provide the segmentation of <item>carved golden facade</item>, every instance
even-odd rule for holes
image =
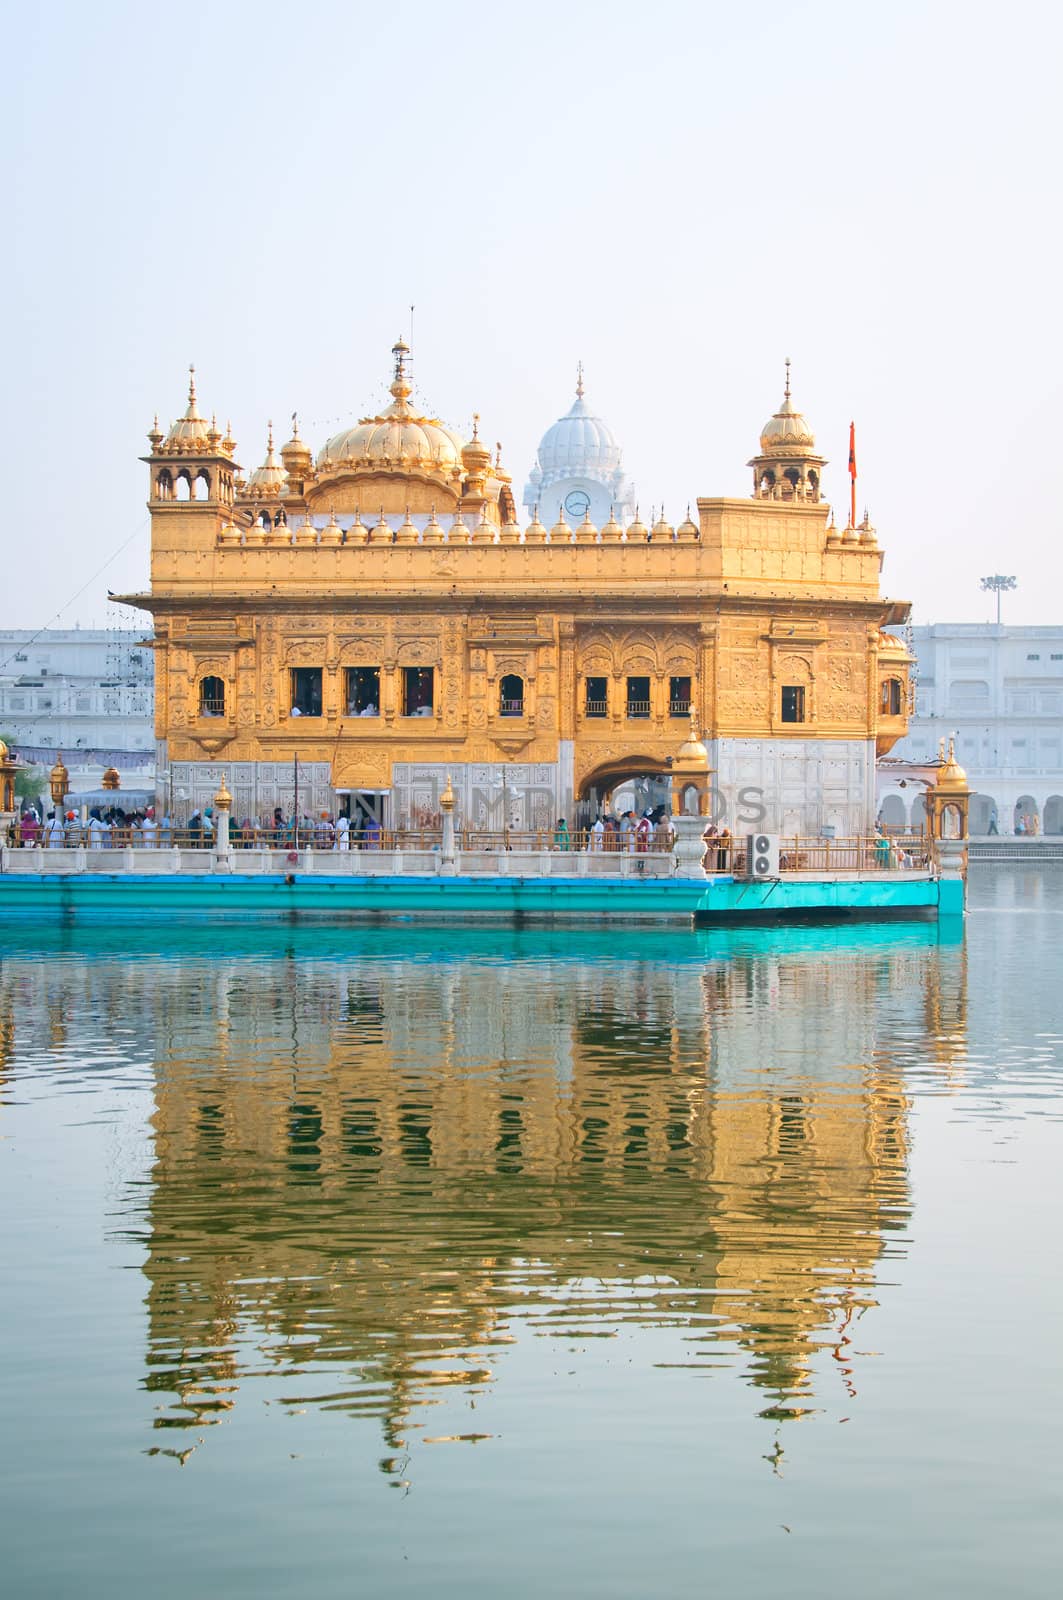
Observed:
[[[186,414],[164,436],[156,424],[150,435],[151,594],[124,597],[154,614],[160,759],[200,802],[223,777],[233,791],[237,817],[290,802],[292,758],[298,757],[312,801],[333,808],[343,793],[384,796],[387,820],[399,825],[431,812],[447,771],[453,772],[461,811],[479,826],[510,807],[509,823],[543,827],[581,802],[600,803],[627,776],[664,773],[695,706],[724,816],[741,823],[742,790],[761,792],[766,824],[788,832],[857,831],[874,816],[874,759],[907,730],[909,654],[885,626],[905,620],[908,607],[880,595],[881,551],[871,524],[838,530],[820,493],[821,456],[789,393],[761,436],[753,499],[702,498],[680,525],[566,524],[517,526],[509,476],[475,433],[468,441],[412,405],[405,344],[398,342],[390,407],[331,438],[315,458],[298,433],[244,482],[231,438],[199,415],[193,386]]]

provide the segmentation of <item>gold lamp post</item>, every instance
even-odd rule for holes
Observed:
[[[102,778],[102,788],[109,791],[118,791],[120,788],[120,775],[118,771],[115,767],[111,766],[104,771]]]
[[[69,784],[69,772],[63,762],[61,752],[57,752],[57,760],[49,774],[50,788],[54,811],[53,821],[58,822],[58,828],[52,828],[47,836],[48,844],[57,838],[61,844],[65,835],[64,822],[65,800]]]
[[[230,848],[229,826],[233,798],[223,777],[213,798],[213,805],[217,820],[216,841],[216,852],[219,857],[228,857]]]
[[[682,743],[671,764],[671,786],[672,826],[675,838],[673,849],[677,876],[696,878],[705,876],[702,864],[705,850],[703,837],[711,807],[711,788],[712,772],[700,733],[697,710],[692,704],[689,711],[690,725],[687,739]],[[693,803],[693,811],[687,811],[688,800]]]
[[[53,803],[57,811],[63,811],[69,784],[69,772],[63,762],[61,752],[58,752],[56,762],[49,774],[50,789]]]
[[[11,754],[6,743],[0,739],[0,814],[6,822],[13,820],[15,809],[15,799],[14,782],[19,763]]]
[[[930,836],[938,841],[947,839],[964,840],[968,837],[968,823],[970,792],[966,771],[956,762],[954,740],[950,738],[947,753],[942,739],[936,781],[927,791],[926,803]]]

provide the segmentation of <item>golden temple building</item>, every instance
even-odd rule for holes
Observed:
[[[881,596],[882,551],[870,522],[838,528],[822,493],[823,458],[789,391],[760,434],[750,498],[700,498],[677,527],[660,517],[648,528],[623,504],[598,527],[591,518],[595,482],[520,526],[510,476],[474,429],[468,440],[415,405],[406,343],[394,345],[390,405],[311,450],[297,430],[277,454],[271,432],[264,464],[243,479],[231,433],[200,414],[193,380],[185,413],[165,434],[156,423],[150,433],[151,592],[121,598],[154,614],[158,767],[189,809],[207,804],[222,779],[231,791],[237,820],[292,808],[297,770],[301,808],[374,812],[386,826],[423,826],[437,820],[437,797],[451,774],[460,821],[471,827],[551,828],[558,816],[585,823],[627,782],[661,780],[695,710],[712,771],[718,820],[788,833],[866,833],[875,818],[875,760],[907,731],[910,659],[903,643],[885,629],[906,619],[909,605]],[[580,376],[577,407],[561,423],[591,429]],[[615,456],[607,462],[618,492],[627,493]],[[565,505],[586,506],[581,522],[567,520]]]

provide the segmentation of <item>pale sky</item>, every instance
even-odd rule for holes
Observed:
[[[1060,310],[1061,7],[1035,3],[693,3],[387,4],[381,3],[56,4],[7,13],[8,90],[0,115],[8,171],[3,296],[7,312],[8,557],[0,583],[0,627],[107,623],[106,594],[147,587],[146,432],[156,409],[164,426],[184,408],[188,362],[196,363],[201,409],[231,419],[246,471],[260,463],[268,417],[283,441],[294,409],[312,446],[382,401],[393,344],[413,305],[416,394],[450,424],[500,441],[519,499],[540,435],[571,403],[577,360],[585,362],[588,401],[616,430],[644,512],[662,505],[675,523],[698,495],[747,495],[759,430],[781,399],[784,356],[792,356],[794,393],[829,460],[824,491],[844,507],[849,417],[857,422],[860,512],[867,501],[885,551],[884,592],[914,601],[916,622],[990,619],[982,574],[1016,574],[1005,621],[1061,622]]]

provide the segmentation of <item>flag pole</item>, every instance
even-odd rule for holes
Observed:
[[[855,443],[855,424],[851,420],[850,427],[849,464],[849,472],[851,480],[851,503],[849,524],[850,528],[856,528],[856,485],[857,473]]]

